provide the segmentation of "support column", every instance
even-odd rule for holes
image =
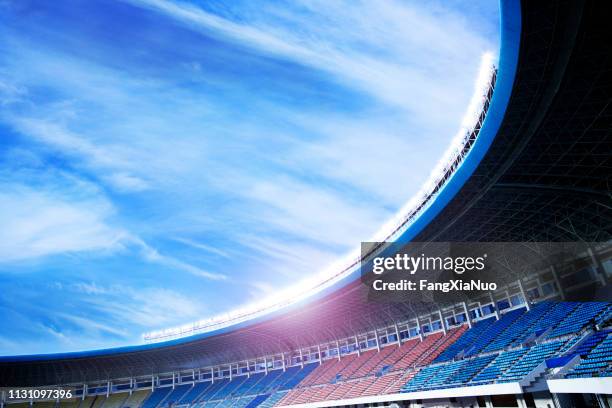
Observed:
[[[304,367],[303,354],[301,347],[299,350],[300,354],[300,360],[301,368],[303,368]]]
[[[517,403],[519,408],[527,408],[527,406],[522,394],[516,394]]]
[[[499,313],[497,309],[497,305],[491,292],[489,292],[489,295],[492,305],[496,319],[497,321],[500,318]]]
[[[471,328],[472,328],[472,324],[471,317],[470,317],[468,308],[466,302],[462,302],[466,319],[468,323],[468,327]]]
[[[599,258],[590,247],[587,250],[587,251],[595,267],[595,271],[596,275],[600,281],[600,282],[604,287],[606,284],[607,278],[602,264],[601,263]]]
[[[268,370],[267,357],[264,357],[264,368],[266,376],[268,374]]]
[[[211,378],[213,385],[214,383],[214,369],[215,368],[211,367]]]
[[[378,353],[379,351],[380,353],[380,344],[377,330],[376,329],[374,330],[376,345]],[[388,338],[387,339],[388,341]]]
[[[232,364],[229,364],[229,380],[232,381],[233,377],[232,368]]]
[[[282,366],[283,372],[286,372],[286,364],[284,352],[281,354],[282,360]]]
[[[561,298],[561,300],[565,300],[566,296],[563,288],[559,279],[556,269],[552,264],[550,268],[552,274],[558,291]]]
[[[357,335],[354,336],[354,337],[356,345],[356,348],[358,356],[360,356],[361,355],[359,342],[358,339]]]
[[[337,351],[337,356],[339,362],[341,360],[340,351],[339,341],[337,339],[336,341]]]
[[[108,398],[110,394],[110,390],[112,385],[112,383],[113,382],[109,381],[107,383],[107,388],[106,397]]]
[[[132,395],[134,386],[134,381],[133,377],[130,377],[130,384],[129,395]]]
[[[518,279],[517,281],[522,297],[523,297],[527,312],[528,311],[532,310],[531,309],[530,303],[524,290],[521,279]]]
[[[172,388],[174,391],[175,387],[175,374],[173,371],[172,376]]]
[[[439,317],[441,325],[441,326],[443,330],[444,335],[448,334],[447,333],[446,324],[444,319],[443,316],[441,309],[439,309],[438,312]]]
[[[319,363],[322,364],[322,357],[320,345],[319,343],[317,346],[318,351],[318,355]]]
[[[401,340],[400,335],[399,328],[397,324],[394,324],[394,325],[398,347],[401,347]]]
[[[417,330],[420,340],[423,341],[423,336],[418,316],[417,315],[415,321],[416,319]]]

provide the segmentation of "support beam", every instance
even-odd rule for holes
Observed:
[[[523,394],[516,394],[517,403],[519,408],[527,408],[527,405],[522,395]]]
[[[552,264],[550,267],[551,273],[555,282],[558,291],[560,296],[561,300],[565,300],[566,296],[563,288],[559,279],[556,269]]]
[[[470,317],[468,308],[466,302],[462,302],[466,319],[468,323],[468,327],[471,328],[472,328],[472,324],[471,317]]]
[[[303,355],[302,349],[300,346],[299,352],[300,356],[300,360],[301,368],[305,367],[304,366]]]
[[[441,325],[441,326],[443,330],[444,335],[448,334],[447,333],[446,324],[444,319],[443,316],[441,309],[438,309],[438,313]]]
[[[607,281],[605,271],[603,266],[599,258],[594,252],[590,246],[587,250],[587,251],[594,265],[596,277],[597,277],[602,285],[602,286],[606,286]]]
[[[380,352],[381,348],[380,349],[380,344],[378,334],[378,332],[375,328],[374,333],[376,343],[377,351]]]
[[[396,336],[398,347],[401,347],[401,341],[399,329],[398,325],[395,323],[394,325]]]
[[[497,309],[497,305],[494,298],[492,293],[490,291],[489,294],[490,299],[494,312],[497,321],[500,318],[499,313]]]
[[[420,324],[418,315],[415,320],[416,320],[417,330],[420,340],[423,341],[423,335]]]
[[[517,282],[520,291],[524,301],[526,308],[527,311],[530,311],[531,309],[530,303],[525,291],[524,290],[521,279],[518,279]]]

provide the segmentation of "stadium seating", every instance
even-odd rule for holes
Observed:
[[[177,405],[198,401],[200,395],[212,384],[209,382],[200,382],[202,383],[197,383],[192,387],[190,388],[188,392],[183,395],[178,401],[177,399]]]
[[[103,408],[122,408],[127,399],[128,399],[129,395],[128,393],[119,393],[115,394],[110,394],[105,400],[103,404]]]
[[[609,306],[608,304],[601,302],[586,302],[579,305],[556,326],[548,335],[551,338],[579,332],[582,329],[589,324],[595,325],[599,316],[607,311]]]
[[[441,331],[427,334],[422,339],[414,337],[399,344],[388,344],[380,349],[371,349],[318,362],[295,366],[226,379],[159,387],[152,392],[148,390],[99,396],[89,396],[72,404],[62,402],[59,408],[166,408],[182,406],[192,408],[263,408],[328,400],[348,399],[361,396],[430,390],[496,383],[520,381],[530,375],[534,378],[540,371],[533,372],[536,368],[545,369],[544,363],[564,365],[578,355],[581,359],[564,377],[569,378],[612,376],[612,330],[602,326],[608,321],[612,309],[609,303],[542,302],[532,305],[529,311],[520,308],[503,313],[499,320],[490,317],[477,322],[469,329],[466,324],[451,329],[445,334]],[[47,405],[36,403],[36,408],[56,408],[52,402]]]
[[[280,391],[271,395],[260,403],[259,405],[254,405],[259,407],[260,408],[270,408],[275,406],[288,392],[289,391]],[[253,407],[248,407],[251,408]]]
[[[557,350],[558,352],[565,343],[561,341],[554,341],[556,342],[545,343],[536,345],[531,348],[523,355],[521,359],[510,367],[500,378],[499,382],[507,382],[516,381],[521,379],[528,374],[547,358],[551,357]]]
[[[163,400],[169,395],[172,390],[172,387],[165,387],[161,388],[156,388],[144,402],[141,408],[155,408],[162,403]]]
[[[474,376],[490,364],[492,360],[496,358],[497,355],[488,355],[486,356],[478,357],[467,361],[462,365],[460,370],[459,370],[445,382],[445,387],[454,387],[463,386],[467,384]]]
[[[164,407],[172,405],[181,400],[184,395],[192,388],[191,384],[183,384],[175,387],[168,395],[163,401],[163,403],[157,406]]]
[[[486,330],[489,326],[495,322],[495,317],[491,317],[477,322],[473,324],[471,329],[464,332],[460,338],[437,357],[434,361],[439,362],[447,361],[452,359],[461,352],[471,347],[480,334]]]
[[[528,313],[524,313],[510,325],[501,334],[482,349],[482,352],[498,351],[512,344],[519,339],[523,339],[529,336],[529,334],[534,332],[534,327],[537,326],[539,321],[554,307],[554,303],[550,302],[542,302],[532,306],[530,311]]]
[[[585,346],[584,351],[586,347],[591,346],[591,348],[580,362],[568,373],[567,378],[593,377],[602,376],[610,376],[610,369],[612,365],[612,334],[606,332],[606,336],[603,339],[599,337],[595,338],[593,343]]]
[[[493,340],[497,339],[500,335],[510,327],[514,327],[513,323],[520,317],[522,316],[525,309],[522,308],[509,311],[501,316],[500,319],[494,322],[485,329],[475,340],[471,347],[467,348],[466,356],[470,356],[478,354],[481,350],[489,345],[494,344]]]
[[[151,393],[151,390],[140,390],[134,392],[130,395],[127,398],[123,403],[122,408],[137,408],[143,406],[143,402],[148,398]]]
[[[527,349],[519,349],[502,353],[497,356],[490,365],[486,367],[472,379],[472,383],[480,383],[485,384],[493,382],[497,379],[504,373],[527,352]]]

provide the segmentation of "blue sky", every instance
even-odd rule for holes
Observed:
[[[471,96],[483,52],[498,50],[498,7],[496,2],[423,2],[297,0],[292,2],[135,0],[48,1],[4,0],[0,2],[0,317],[0,354],[56,352],[139,343],[142,333],[205,318],[266,297],[328,265],[377,231],[421,186],[455,134]]]

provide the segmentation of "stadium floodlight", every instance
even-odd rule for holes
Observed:
[[[430,174],[428,178],[419,191],[409,199],[407,203],[366,242],[395,241],[431,203],[443,184],[447,181],[454,171],[463,160],[469,149],[469,143],[477,135],[476,130],[481,126],[482,113],[492,93],[496,73],[494,53],[488,52],[482,56],[478,75],[475,82],[475,89],[461,122],[460,127],[447,149]],[[299,302],[327,288],[358,269],[361,258],[361,248],[357,248],[318,272],[295,285],[277,291],[274,295],[222,314],[178,327],[160,330],[143,334],[144,342],[157,342],[207,332],[226,327],[269,314],[285,307]]]

